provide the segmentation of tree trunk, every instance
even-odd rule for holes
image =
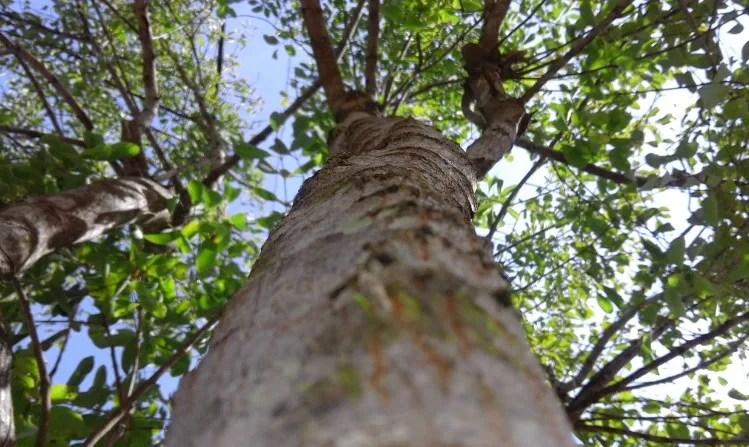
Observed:
[[[303,185],[288,216],[272,231],[246,284],[229,303],[212,340],[210,350],[197,369],[184,377],[174,400],[173,423],[165,441],[167,446],[540,446],[571,446],[571,430],[526,342],[522,328],[508,298],[508,287],[481,238],[477,237],[471,223],[475,207],[476,168],[461,149],[432,128],[410,119],[369,117],[355,112],[335,139],[328,164]]]
[[[12,356],[12,352],[9,339],[10,335],[6,330],[4,323],[0,315],[0,447],[10,447],[14,445],[15,434],[14,431],[14,415],[11,396]]]
[[[15,275],[28,268],[45,255],[65,247],[94,238],[116,227],[132,223],[139,223],[147,231],[155,231],[163,227],[170,217],[166,204],[171,194],[157,183],[144,178],[123,178],[98,181],[70,191],[33,198],[0,210],[0,277]]]

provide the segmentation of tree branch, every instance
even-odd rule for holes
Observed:
[[[498,43],[498,36],[499,30],[503,22],[510,5],[510,0],[484,0],[484,7],[483,11],[484,19],[484,23],[478,45],[482,48],[487,49],[493,49],[497,47]]]
[[[700,182],[698,176],[689,174],[683,171],[675,171],[670,174],[671,178],[659,177],[642,177],[640,176],[632,177],[603,168],[593,164],[588,164],[580,169],[583,171],[619,184],[633,184],[638,187],[642,187],[649,183],[653,183],[656,187],[675,187],[677,188],[688,187],[690,178]],[[514,144],[533,153],[541,155],[553,160],[569,166],[571,165],[562,152],[543,146],[537,144],[527,139],[519,139]]]
[[[309,35],[314,57],[318,68],[319,78],[325,93],[329,107],[337,120],[341,118],[340,109],[346,98],[345,88],[335,54],[331,44],[330,37],[326,27],[322,9],[319,0],[302,0],[302,13],[305,25]]]
[[[523,186],[530,178],[543,164],[546,160],[546,157],[542,156],[533,165],[508,196],[496,217],[490,226],[490,230],[485,238],[485,240],[490,242],[499,224],[503,219],[507,212],[512,202]]]
[[[32,72],[22,58],[18,58],[19,65],[21,66],[26,75],[29,79],[47,114],[53,126],[60,137],[64,136],[62,129],[51,107],[41,86]]]
[[[0,42],[20,59],[22,59],[27,63],[45,79],[58,93],[71,108],[78,119],[83,125],[85,129],[89,131],[93,130],[93,124],[85,112],[68,90],[57,77],[50,72],[47,68],[32,55],[20,45],[12,41],[4,34],[0,31]]]
[[[693,373],[705,368],[714,363],[732,354],[742,347],[747,339],[749,339],[749,334],[748,334],[729,344],[727,349],[716,355],[697,364],[695,367],[689,368],[679,373],[657,380],[639,383],[623,388],[627,391],[666,383],[670,383],[677,379]]]
[[[710,341],[724,334],[732,328],[744,322],[749,320],[749,312],[747,312],[724,322],[711,331],[694,338],[670,350],[669,353],[641,367],[631,374],[609,386],[601,389],[590,397],[591,400],[595,401],[605,396],[619,392],[623,389],[630,383],[645,375],[651,371],[681,355],[685,352],[694,347]]]
[[[664,443],[671,445],[687,444],[692,445],[730,445],[734,446],[743,445],[749,445],[749,439],[745,438],[721,439],[700,439],[674,438],[633,431],[627,429],[603,426],[590,425],[579,422],[574,425],[575,430],[587,432],[599,432],[616,434],[639,438],[648,441]]]
[[[368,43],[366,59],[365,76],[365,89],[367,94],[375,100],[377,91],[376,86],[377,57],[379,32],[379,23],[380,19],[379,14],[380,0],[369,0],[368,23]]]
[[[151,34],[151,29],[149,21],[147,8],[148,0],[134,0],[133,7],[138,26],[137,31],[141,47],[143,61],[142,68],[142,77],[144,85],[145,95],[145,106],[135,118],[138,126],[142,129],[149,127],[158,110],[159,100],[157,85],[155,63],[156,59]]]
[[[599,370],[567,406],[566,410],[571,421],[575,421],[586,407],[592,402],[597,401],[597,393],[608,383],[615,377],[618,372],[640,353],[641,347],[645,340],[642,336],[630,342],[629,346],[621,352]],[[674,319],[664,318],[655,325],[646,336],[652,341],[659,339],[664,332],[676,324]]]
[[[14,277],[11,280],[18,296],[19,302],[27,330],[31,339],[31,345],[36,359],[40,380],[39,387],[41,411],[36,439],[36,446],[41,447],[45,446],[47,432],[49,427],[49,416],[51,405],[50,389],[51,383],[44,359],[41,345],[34,321],[30,304],[18,279]]]
[[[643,308],[647,305],[662,298],[662,294],[659,294],[644,300],[637,305],[633,306],[622,314],[619,319],[607,327],[598,339],[596,343],[587,356],[576,376],[570,381],[562,385],[561,389],[565,392],[567,392],[581,385],[593,368],[611,339]]]
[[[10,126],[4,125],[0,125],[0,133],[4,133],[15,134],[23,135],[30,138],[41,138],[43,137],[58,138],[62,141],[71,144],[81,147],[85,147],[85,142],[81,140],[71,138],[63,137],[59,137],[41,132],[29,129],[18,128]]]
[[[532,86],[519,98],[521,102],[525,103],[531,98],[562,68],[575,56],[581,52],[592,40],[606,29],[606,27],[618,17],[625,7],[632,3],[632,0],[619,0],[617,4],[611,12],[600,22],[583,38],[574,43],[565,55],[550,64],[546,72],[540,77],[536,83]]]
[[[116,425],[131,409],[137,402],[139,398],[155,384],[165,372],[169,370],[219,319],[220,317],[220,312],[211,318],[191,336],[186,339],[176,350],[174,354],[147,379],[136,387],[128,399],[122,403],[120,407],[110,412],[105,423],[93,432],[85,441],[81,447],[92,447]]]

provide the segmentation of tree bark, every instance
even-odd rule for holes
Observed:
[[[155,231],[165,226],[169,219],[169,212],[166,205],[171,193],[157,183],[144,178],[123,178],[97,181],[85,186],[66,192],[37,197],[0,209],[0,277],[15,275],[28,268],[45,255],[65,247],[94,238],[116,227],[137,222],[147,231]]]
[[[10,335],[7,331],[1,317],[0,320],[0,447],[13,447],[15,438],[14,425],[14,415],[11,394],[12,356],[12,350],[10,344]]]
[[[345,121],[332,147],[329,163],[303,185],[288,216],[271,232],[246,284],[229,303],[211,342],[211,349],[197,369],[183,378],[174,400],[172,425],[166,439],[166,446],[522,446],[573,446],[569,425],[526,342],[521,324],[510,304],[508,286],[471,223],[475,207],[476,170],[465,152],[432,128],[410,119],[373,117],[356,112]]]

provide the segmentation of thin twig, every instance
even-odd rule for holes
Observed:
[[[19,57],[17,60],[32,84],[33,87],[43,105],[44,108],[54,128],[59,136],[64,136],[62,129],[50,105],[42,88],[33,73],[23,59]]]
[[[71,108],[78,119],[83,125],[85,129],[89,131],[93,130],[93,124],[88,116],[69,91],[67,87],[38,60],[20,45],[12,41],[4,34],[0,31],[0,40],[6,48],[10,49],[18,58],[22,58],[27,63],[45,79],[58,93]]]
[[[497,229],[499,224],[503,219],[509,209],[512,202],[523,186],[530,178],[546,161],[546,157],[542,156],[533,165],[508,196],[496,217],[491,224],[489,232],[485,238],[487,241],[491,241],[493,236]]]
[[[519,98],[521,102],[526,102],[532,97],[562,68],[575,56],[579,53],[600,34],[619,16],[626,6],[632,3],[632,0],[619,0],[617,4],[611,12],[600,22],[583,38],[574,43],[565,55],[550,64],[546,72],[539,78],[537,82],[533,85]]]
[[[39,386],[40,400],[40,416],[35,445],[38,447],[44,447],[49,426],[49,415],[51,407],[50,386],[51,384],[50,379],[46,366],[39,337],[35,326],[30,304],[23,290],[22,286],[17,278],[10,279],[16,290],[27,330],[31,339],[31,343],[35,356],[39,373],[40,382]]]
[[[191,336],[186,339],[176,350],[174,354],[162,365],[146,380],[138,385],[128,399],[117,408],[110,412],[105,423],[93,432],[85,441],[81,447],[92,447],[105,435],[128,413],[130,409],[145,392],[155,385],[159,378],[175,364],[220,318],[220,313],[212,317],[200,328]]]

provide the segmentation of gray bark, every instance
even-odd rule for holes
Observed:
[[[171,193],[157,183],[144,178],[123,178],[96,181],[90,184],[70,191],[32,198],[0,209],[0,277],[15,275],[28,268],[45,255],[65,247],[94,238],[116,227],[137,222],[147,231],[155,231],[165,225],[169,218],[169,212],[166,205]]]
[[[174,398],[173,421],[166,439],[166,446],[469,446],[572,446],[571,430],[526,342],[518,317],[510,306],[507,285],[471,223],[475,207],[476,170],[467,154],[432,128],[410,119],[372,117],[354,112],[335,139],[328,164],[303,185],[288,216],[272,231],[246,284],[229,303],[211,342],[211,349],[197,369],[184,377]]]
[[[14,415],[11,394],[12,358],[12,352],[10,344],[10,335],[7,331],[1,318],[0,319],[0,447],[13,447],[15,438],[14,425]]]

